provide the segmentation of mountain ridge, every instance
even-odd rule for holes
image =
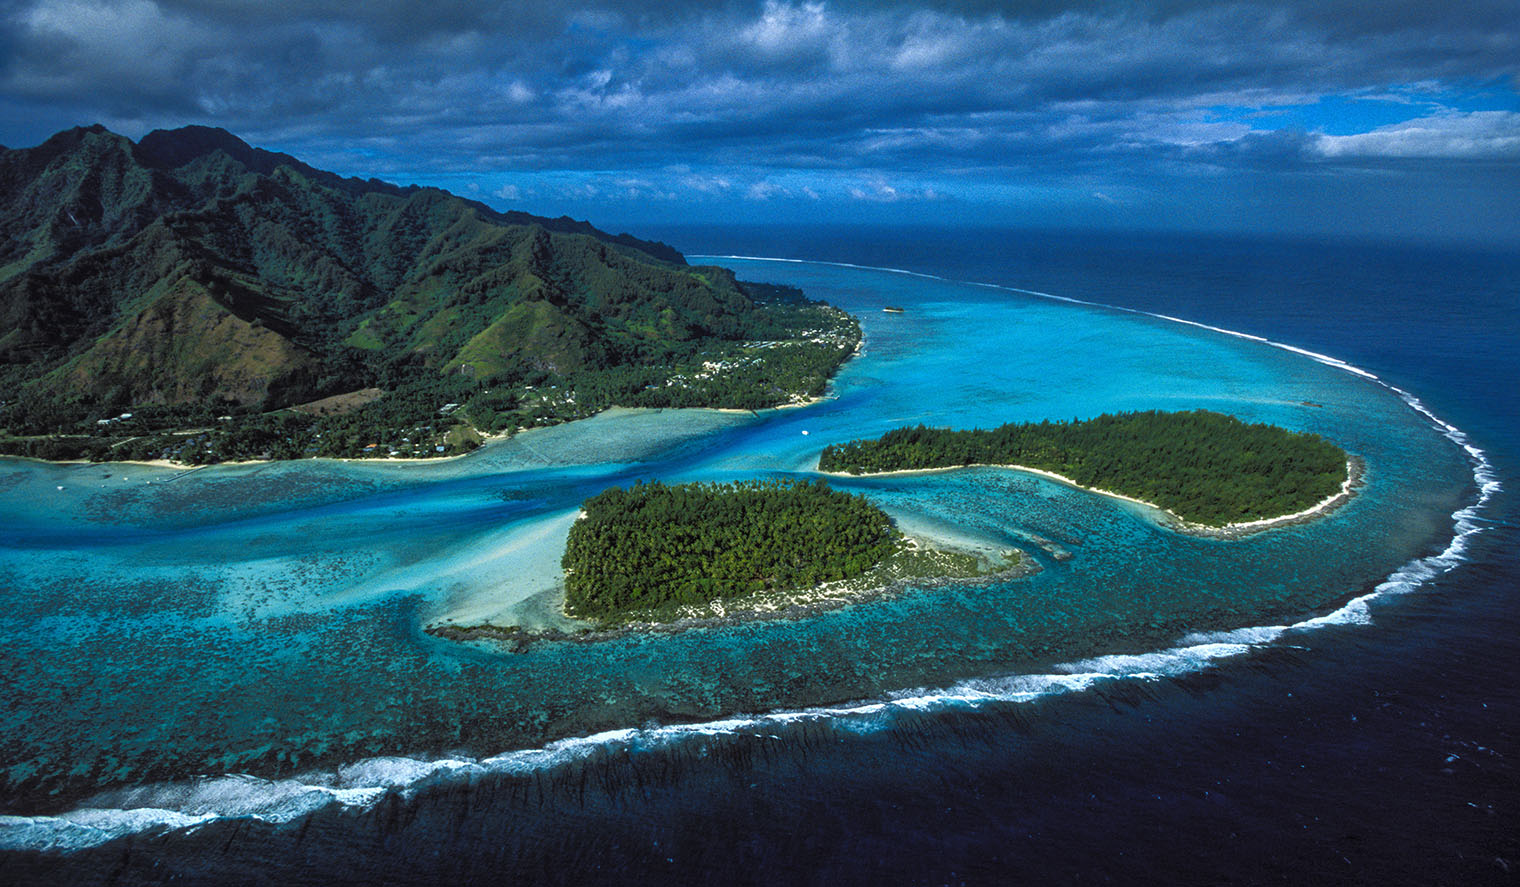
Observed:
[[[806,300],[738,282],[726,268],[691,266],[669,245],[602,231],[585,222],[501,211],[435,188],[342,177],[284,154],[256,148],[223,129],[199,126],[153,131],[136,142],[96,125],[62,131],[34,148],[0,150],[0,384],[14,393],[0,409],[0,428],[31,436],[117,409],[150,405],[179,409],[211,404],[265,413],[350,390],[437,388],[443,374],[510,385],[531,377],[560,380],[583,373],[621,374],[604,395],[608,404],[651,400],[633,380],[634,370],[695,366],[698,353],[731,350],[745,342],[802,330]],[[772,384],[778,404],[796,393]]]

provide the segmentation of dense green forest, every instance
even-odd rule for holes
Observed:
[[[96,126],[62,132],[33,149],[0,149],[0,452],[54,458],[169,458],[192,463],[252,457],[438,455],[465,451],[487,433],[577,418],[611,405],[761,408],[815,395],[860,341],[855,320],[790,288],[738,282],[726,268],[689,266],[677,250],[622,234],[610,235],[582,222],[505,212],[434,189],[341,178],[203,126],[151,133],[137,143]]]
[[[1312,506],[1338,491],[1348,475],[1347,453],[1316,434],[1291,432],[1266,424],[1247,424],[1225,414],[1199,410],[1187,412],[1146,411],[1103,415],[1086,420],[1007,424],[991,430],[932,429],[922,426],[895,429],[878,438],[828,446],[820,459],[820,470],[855,474],[958,466],[1015,464],[1057,473],[1083,486],[1113,491],[1160,506],[1189,521],[1214,526],[1291,514]]]
[[[372,401],[360,398],[331,415],[317,415],[290,408],[266,410],[220,399],[180,405],[134,404],[105,408],[87,399],[36,396],[24,390],[0,405],[0,453],[50,459],[132,460],[169,459],[191,465],[253,459],[287,459],[309,457],[425,457],[457,455],[478,447],[482,436],[585,418],[611,406],[662,408],[683,407],[762,409],[822,395],[831,376],[853,352],[861,337],[857,320],[836,308],[805,301],[766,302],[765,324],[790,326],[796,337],[739,342],[711,342],[706,349],[666,365],[631,365],[557,373],[523,364],[481,380],[462,374],[381,375],[375,382],[392,387]]]
[[[654,482],[607,490],[583,503],[584,517],[572,526],[563,560],[567,591],[566,611],[574,616],[608,618],[741,596],[762,590],[810,587],[816,583],[857,577],[894,552],[902,538],[887,515],[860,496],[835,491],[822,481],[666,485]]]

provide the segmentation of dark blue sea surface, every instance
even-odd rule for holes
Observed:
[[[17,883],[1024,883],[1514,883],[1520,863],[1520,515],[1509,487],[1520,466],[1520,254],[1342,242],[886,229],[769,229],[648,231],[690,254],[815,260],[904,270],[941,279],[818,264],[714,258],[747,278],[797,283],[863,314],[868,344],[822,405],[749,419],[712,413],[620,414],[526,436],[448,466],[256,466],[185,474],[112,466],[0,465],[8,530],[0,552],[5,666],[0,879]],[[1230,543],[1177,536],[1136,508],[997,469],[840,483],[878,500],[911,530],[975,546],[1023,549],[1047,568],[1039,577],[998,585],[905,593],[810,619],[509,654],[434,641],[419,627],[445,618],[555,619],[540,586],[576,502],[610,482],[806,473],[823,443],[917,420],[962,425],[1145,407],[1211,407],[1328,434],[1368,459],[1368,487],[1331,518]],[[1153,313],[1259,337],[1298,351],[1152,317]],[[1149,313],[1086,308],[1066,298]]]

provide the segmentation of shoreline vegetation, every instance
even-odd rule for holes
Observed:
[[[787,620],[805,618],[854,604],[893,597],[908,589],[1009,581],[1033,575],[1043,570],[1037,561],[1015,548],[992,555],[934,546],[913,537],[904,537],[899,548],[859,577],[823,583],[807,588],[765,590],[734,598],[638,612],[619,619],[592,621],[572,630],[486,623],[471,624],[435,623],[422,629],[429,636],[460,642],[490,642],[505,645],[511,653],[523,652],[539,642],[598,643],[638,634],[672,634],[758,621]]]
[[[886,515],[858,495],[835,492],[823,481],[666,485],[655,483],[610,489],[586,501],[566,545],[564,618],[587,623],[575,630],[493,624],[434,624],[423,629],[428,635],[458,641],[490,641],[520,652],[539,642],[598,642],[638,632],[675,632],[762,619],[798,618],[895,593],[909,586],[1008,580],[1039,572],[1041,566],[1017,548],[997,556],[931,548],[901,534]],[[1028,464],[964,461],[956,464],[862,472],[823,471],[836,476],[922,474],[983,466],[1033,473],[1076,488],[1140,505],[1161,516],[1161,524],[1179,532],[1227,540],[1313,519],[1344,505],[1363,482],[1365,462],[1315,435],[1244,423],[1219,413],[1196,412],[1106,415],[1090,421],[1002,427],[990,433],[901,428],[879,440],[827,447],[819,468],[837,467],[841,456],[883,442],[899,446],[897,453],[872,452],[862,460],[877,466],[895,459],[933,459],[934,445],[963,457],[1001,432],[1004,445],[1034,427],[1043,443],[1085,437],[1086,451],[1061,450],[1062,458],[1088,469],[1082,459],[1098,459],[1105,469],[1087,474],[1124,480],[1128,472],[1143,468],[1150,483],[1194,497],[1240,486],[1219,478],[1221,464],[1259,477],[1245,486],[1277,503],[1301,500],[1308,490],[1326,495],[1292,512],[1208,524],[1137,496]],[[1142,453],[1138,465],[1101,463],[1120,442],[1131,462]],[[827,553],[812,550],[822,539],[837,549]],[[1202,463],[1206,469],[1191,478],[1185,467]],[[1135,436],[1152,439],[1141,447]]]
[[[667,409],[686,410],[701,410],[734,415],[757,415],[762,410],[785,410],[809,407],[829,399],[829,395],[818,395],[758,409],[745,409],[714,407],[623,407],[616,405],[604,408],[590,415],[513,430],[480,435],[479,446],[456,452],[426,456],[375,455],[347,457],[341,456],[304,456],[300,458],[346,463],[435,465],[461,459],[472,455],[490,445],[509,440],[522,433],[600,415],[612,409],[662,411]],[[138,466],[170,469],[187,473],[217,466],[256,466],[301,460],[255,458],[230,461],[193,464],[162,459],[115,459],[108,462],[97,462],[86,459],[55,459],[0,453],[0,460],[11,459],[54,465],[99,465]]]
[[[327,413],[311,413],[292,408],[214,416],[224,405],[200,405],[189,423],[189,408],[164,411],[139,406],[107,420],[93,419],[96,409],[70,427],[45,434],[17,434],[0,426],[0,455],[60,463],[133,463],[182,468],[323,458],[344,460],[431,461],[467,455],[484,444],[535,428],[588,418],[613,407],[660,409],[708,409],[738,413],[809,406],[823,399],[829,380],[862,348],[859,320],[842,310],[804,299],[805,305],[772,306],[795,327],[784,338],[734,343],[700,353],[681,365],[632,367],[539,378],[555,384],[490,387],[447,382],[450,392],[427,398],[401,391],[404,409],[383,398],[354,402]],[[106,421],[104,433],[87,430]],[[432,406],[445,397],[459,398]]]
[[[740,281],[725,267],[694,266],[669,245],[601,231],[584,222],[499,211],[440,190],[347,179],[251,146],[224,130],[196,126],[150,133],[137,142],[95,126],[63,131],[34,149],[0,149],[0,176],[13,186],[0,195],[1,313],[9,323],[0,339],[0,454],[52,461],[214,463],[322,458],[440,458],[470,452],[488,436],[588,417],[609,407],[762,409],[816,398],[860,343],[859,320],[790,286]],[[83,223],[73,210],[92,207]]]
[[[825,481],[757,481],[722,484],[697,483],[670,485],[657,482],[610,488],[583,502],[581,516],[571,528],[563,557],[566,616],[610,622],[769,591],[784,591],[857,578],[902,548],[903,537],[886,514],[861,496],[834,491]]]
[[[822,480],[665,485],[657,482],[609,489],[586,501],[570,533],[563,559],[565,596],[560,612],[567,619],[585,623],[577,630],[482,623],[473,625],[435,624],[423,629],[430,635],[458,641],[491,640],[520,650],[537,641],[600,641],[644,631],[673,632],[747,621],[796,618],[898,593],[906,587],[1007,580],[1039,572],[1039,564],[1017,549],[977,553],[931,546],[901,533],[888,515],[859,495],[834,491]]]
[[[1361,476],[1360,462],[1318,435],[1295,432],[1260,423],[1249,425],[1225,414],[1199,410],[1173,413],[1155,411],[1100,415],[1093,419],[1068,422],[1011,423],[991,430],[961,431],[920,427],[895,429],[877,439],[827,446],[820,457],[820,472],[855,476],[983,466],[1009,467],[1041,474],[1074,486],[1148,506],[1170,515],[1179,530],[1210,535],[1235,536],[1321,514],[1348,499]]]
[[[932,468],[895,470],[856,475],[845,472],[819,472],[827,476],[844,478],[862,476],[878,477],[935,474],[967,469],[988,468],[1012,470],[1041,476],[1077,489],[1139,505],[1161,516],[1161,524],[1178,532],[1211,538],[1234,539],[1275,528],[1303,523],[1333,512],[1348,502],[1365,482],[1365,461],[1359,456],[1352,454],[1347,456],[1347,475],[1340,489],[1315,504],[1299,512],[1245,522],[1216,526],[1192,522],[1157,504],[1110,490],[1080,484],[1070,478],[1048,471],[1024,465],[979,463]]]

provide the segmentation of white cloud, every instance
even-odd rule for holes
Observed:
[[[778,185],[768,182],[762,181],[752,184],[746,191],[746,199],[756,201],[765,201],[783,193],[783,189]]]
[[[18,16],[34,55],[26,64],[14,65],[9,87],[28,92],[60,92],[103,85],[115,89],[131,84],[140,89],[153,91],[179,87],[185,64],[203,53],[219,36],[180,17],[169,16],[150,0],[45,0]]]
[[[1275,5],[1175,3],[1167,15],[1140,15],[1102,3],[1058,9],[1047,4],[865,4],[804,0],[686,5],[625,14],[608,0],[519,6],[508,27],[493,4],[448,4],[424,22],[394,4],[299,3],[275,17],[242,0],[2,0],[11,4],[0,72],[0,106],[15,104],[0,142],[29,144],[28,112],[43,105],[68,122],[131,121],[135,131],[194,122],[225,126],[250,140],[343,172],[409,181],[429,175],[482,180],[499,201],[606,200],[769,201],[768,212],[805,200],[899,205],[1015,187],[1060,187],[1095,207],[1109,194],[1128,207],[1165,176],[1331,169],[1323,158],[1514,158],[1520,155],[1516,112],[1458,113],[1478,105],[1473,84],[1486,84],[1482,108],[1513,95],[1520,24],[1460,27],[1456,10],[1427,16],[1420,29],[1385,30]],[[1282,122],[1323,119],[1294,111],[1328,95],[1407,104],[1422,119],[1355,135],[1318,135]]]
[[[893,203],[912,200],[936,200],[940,196],[933,187],[910,187],[892,183],[881,175],[870,175],[848,188],[847,193],[853,199],[858,201],[882,203]]]
[[[723,176],[693,174],[683,170],[678,182],[685,188],[709,195],[726,194],[733,188],[731,181]]]
[[[507,86],[506,91],[506,95],[510,101],[520,104],[525,104],[531,102],[536,96],[535,92],[525,83],[520,80],[516,80]]]
[[[1413,158],[1436,159],[1520,159],[1520,112],[1504,111],[1482,111],[1466,113],[1454,113],[1422,118],[1379,128],[1369,132],[1342,136],[1318,135],[1313,142],[1315,150],[1324,157]]]
[[[759,18],[739,32],[740,39],[767,54],[778,55],[790,55],[799,48],[826,41],[833,35],[834,27],[827,17],[824,3],[808,3],[797,5],[767,0]]]

